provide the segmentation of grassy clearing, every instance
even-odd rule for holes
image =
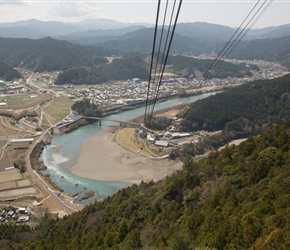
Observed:
[[[8,107],[11,106],[15,106],[26,105],[30,103],[35,101],[39,96],[34,97],[36,98],[31,98],[31,96],[35,96],[36,94],[32,93],[34,94],[24,94],[14,95],[4,96],[0,97],[0,102],[6,102]]]
[[[73,103],[73,101],[67,97],[65,96],[61,96],[53,101],[45,111],[47,114],[47,115],[51,117],[54,123],[56,123],[63,119],[70,113],[70,109]]]
[[[138,138],[134,136],[135,129],[133,128],[124,128],[118,133],[117,138],[118,143],[124,148],[132,152],[141,154],[142,155],[147,156],[145,157],[156,156],[153,154],[145,147],[144,146],[146,142],[145,139]]]
[[[43,82],[45,81],[37,81],[33,82],[33,85],[37,86],[41,88],[45,88],[49,89],[49,87]]]

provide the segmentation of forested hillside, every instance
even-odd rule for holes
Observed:
[[[143,60],[141,56],[125,56],[123,58],[115,59],[111,63],[96,67],[77,67],[69,69],[59,74],[58,78],[56,80],[55,84],[59,85],[60,84],[95,84],[102,83],[106,82],[110,80],[126,80],[134,78],[147,79],[149,72],[145,69]]]
[[[281,124],[290,118],[290,75],[286,75],[276,79],[251,82],[227,91],[193,103],[191,105],[186,112],[181,113],[177,116],[184,117],[179,129],[182,131],[190,131],[190,132],[203,130],[211,132],[216,131],[220,131],[195,143],[185,144],[179,147],[175,147],[170,154],[170,158],[183,157],[189,155],[193,156],[202,155],[206,152],[220,147],[236,139],[246,138],[246,137],[260,134],[274,124]]]
[[[290,73],[280,78],[269,80],[261,80],[248,83],[227,91],[193,103],[187,111],[186,113],[179,115],[184,118],[181,126],[183,131],[195,131],[200,130],[213,131],[234,128],[238,132],[259,133],[263,127],[267,127],[269,124],[276,123],[283,123],[286,119],[290,118]]]
[[[125,80],[135,78],[148,79],[148,66],[146,63],[146,55],[137,53],[133,54],[129,54],[125,55],[121,58],[114,59],[111,63],[94,67],[74,67],[60,73],[55,83],[58,84],[92,84],[103,83],[112,80]],[[181,77],[185,77],[194,78],[201,74],[205,73],[213,62],[213,60],[202,60],[190,57],[180,56],[169,56],[167,64],[171,66],[173,73]],[[222,62],[219,66],[208,75],[208,78],[217,77],[215,78],[238,77],[251,76],[252,74],[251,70],[259,70],[258,66],[247,66],[244,64],[235,64],[227,62]]]
[[[205,74],[212,65],[214,61],[209,59],[203,60],[191,57],[177,56],[171,56],[168,60],[167,64],[172,65],[172,69],[175,74],[188,78],[193,77],[197,77],[198,73]],[[209,73],[207,74],[207,78],[210,79],[214,77],[217,78],[238,77],[251,76],[252,74],[251,70],[259,70],[259,67],[255,66],[256,65],[247,66],[244,64],[235,64],[223,61]]]
[[[15,67],[24,67],[32,70],[36,72],[59,70],[64,70],[74,66],[93,66],[106,63],[108,61],[103,57],[107,56],[111,56],[114,52],[99,47],[75,45],[65,41],[60,41],[47,37],[39,40],[26,39],[4,38],[0,38],[0,42],[1,46],[0,51],[0,58],[9,65]]]
[[[290,36],[288,36],[277,38],[259,39],[248,41],[241,41],[229,55],[229,58],[255,60],[275,61],[280,63],[285,66],[289,69],[290,67]]]
[[[21,78],[22,77],[20,73],[19,72],[8,65],[0,61],[0,79],[2,79],[6,81],[10,81],[17,78]]]
[[[183,169],[157,183],[143,183],[123,189],[114,195],[87,207],[83,210],[61,220],[48,220],[42,223],[37,230],[38,234],[32,241],[24,242],[20,245],[8,244],[6,249],[44,249],[78,249],[168,249],[192,249],[205,246],[216,249],[290,249],[290,243],[290,136],[290,119],[283,125],[273,127],[259,136],[250,138],[238,146],[227,147],[223,150],[212,153],[206,158],[196,163],[190,157],[184,160]]]
[[[87,99],[79,101],[74,102],[74,103],[71,108],[74,111],[78,114],[79,114],[90,117],[90,116],[92,117],[96,116],[97,117],[101,117],[102,115],[101,110],[93,103],[89,103],[91,102]]]

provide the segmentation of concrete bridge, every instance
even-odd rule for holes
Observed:
[[[101,121],[109,121],[113,122],[120,123],[120,126],[122,123],[136,126],[142,126],[143,128],[143,124],[130,121],[123,121],[112,119],[100,117],[91,117],[83,116],[83,118],[90,119],[98,120],[100,123],[101,126]]]

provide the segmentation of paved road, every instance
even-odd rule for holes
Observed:
[[[34,140],[33,144],[31,146],[28,150],[26,154],[25,161],[26,161],[27,171],[34,179],[38,186],[39,186],[44,190],[47,192],[48,196],[50,195],[52,199],[54,199],[57,203],[66,213],[70,214],[77,211],[66,204],[61,200],[58,196],[43,180],[36,171],[32,169],[30,160],[30,156],[34,148],[42,139],[44,135],[46,135],[51,128],[49,128],[38,138]]]

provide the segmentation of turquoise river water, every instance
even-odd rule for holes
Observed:
[[[83,142],[88,138],[101,131],[108,126],[116,125],[116,123],[107,121],[102,121],[102,126],[99,126],[98,123],[86,125],[75,130],[69,133],[56,136],[54,136],[50,145],[45,146],[40,158],[48,168],[42,172],[45,174],[49,174],[52,181],[67,194],[74,195],[78,193],[76,201],[78,203],[82,203],[87,204],[92,202],[96,199],[100,200],[115,193],[122,188],[127,187],[132,184],[126,183],[98,181],[77,176],[70,171],[70,166],[76,164],[79,153],[79,150]],[[145,107],[141,107],[135,109],[108,116],[109,119],[124,121],[128,120],[141,115],[145,113]],[[155,104],[155,111],[169,107],[179,103],[185,100],[184,98],[179,98]],[[190,102],[205,98],[218,92],[211,92],[213,93],[202,94],[190,97],[187,101]],[[93,190],[96,195],[86,200],[80,201],[81,197],[89,190]]]

